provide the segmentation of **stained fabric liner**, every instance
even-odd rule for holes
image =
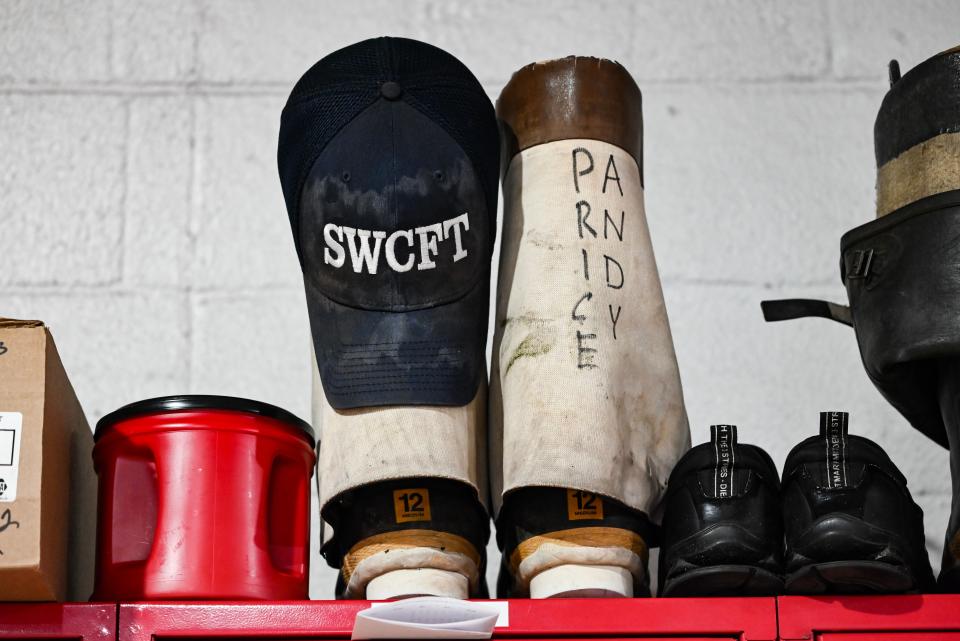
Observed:
[[[341,493],[368,484],[392,479],[414,477],[434,477],[459,481],[473,488],[479,503],[488,504],[487,482],[486,419],[487,398],[486,386],[482,385],[473,400],[464,407],[405,406],[337,411],[329,405],[323,392],[315,383],[314,390],[314,426],[322,436],[318,462],[320,510]]]
[[[667,315],[646,222],[638,167],[633,157],[619,147],[595,140],[573,139],[535,145],[512,159],[504,183],[505,208],[491,381],[490,420],[492,462],[491,477],[495,511],[499,511],[502,496],[517,488],[545,486],[573,488],[597,493],[649,514],[659,504],[672,466],[690,446],[690,437]]]
[[[331,407],[320,384],[318,370],[314,368],[313,401],[313,423],[321,443],[318,459],[318,488],[324,556],[332,567],[347,566],[348,571],[341,574],[336,593],[347,598],[363,598],[366,584],[386,573],[410,567],[425,567],[463,574],[473,597],[487,594],[482,569],[485,565],[485,547],[489,536],[486,446],[487,385],[481,385],[475,398],[465,407],[385,407],[338,411]],[[397,524],[393,514],[379,505],[383,491],[404,488],[441,488],[440,496],[431,495],[431,518],[434,513],[443,518]],[[381,542],[370,539],[380,532],[388,537],[405,530],[414,530],[393,547],[390,558],[366,554]],[[471,542],[479,561],[474,556],[442,551],[436,543],[449,536]]]

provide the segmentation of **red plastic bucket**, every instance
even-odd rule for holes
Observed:
[[[175,396],[142,401],[124,407],[102,418],[97,424],[93,457],[99,480],[99,500],[96,579],[93,599],[104,601],[167,599],[308,599],[310,482],[315,462],[313,433],[309,425],[286,411],[264,403],[229,397],[205,396]]]

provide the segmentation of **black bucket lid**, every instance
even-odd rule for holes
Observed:
[[[312,445],[316,443],[312,426],[288,411],[267,403],[236,397],[209,395],[174,395],[143,400],[126,405],[102,417],[97,423],[94,435],[95,440],[103,436],[110,427],[119,422],[139,416],[161,413],[183,411],[210,410],[235,411],[272,418],[298,428],[308,436]]]

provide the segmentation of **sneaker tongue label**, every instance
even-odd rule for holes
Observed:
[[[719,498],[728,498],[733,496],[733,475],[735,463],[734,445],[736,444],[736,425],[712,425],[711,430],[711,441],[714,446],[715,457],[714,478],[714,497]]]
[[[820,433],[825,443],[826,467],[826,488],[839,488],[846,487],[848,483],[847,454],[848,412],[820,412]]]

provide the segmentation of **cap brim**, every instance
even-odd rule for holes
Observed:
[[[327,297],[314,285],[305,279],[309,317],[321,380],[326,397],[332,407],[339,410],[390,405],[432,405],[463,406],[471,401],[485,372],[485,349],[489,291],[487,279],[482,279],[463,297],[450,303],[414,311],[392,312],[363,309],[340,304]]]

